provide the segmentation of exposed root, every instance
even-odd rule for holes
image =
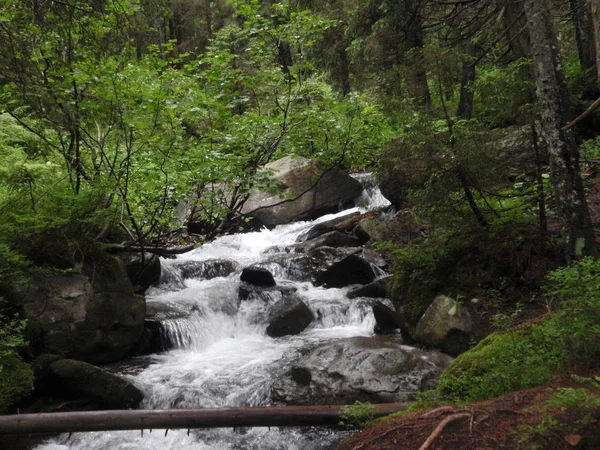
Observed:
[[[443,406],[432,410],[425,413],[420,416],[422,418],[429,417],[436,414],[454,411],[454,408],[451,406]]]
[[[455,421],[466,418],[472,418],[472,412],[465,412],[451,415],[444,419],[435,429],[418,450],[424,450],[428,449],[431,445],[441,434],[447,425]]]

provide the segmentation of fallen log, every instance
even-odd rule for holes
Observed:
[[[283,406],[252,408],[246,407],[217,409],[157,410],[120,410],[29,414],[0,416],[0,436],[95,431],[165,429],[225,428],[234,427],[327,426],[337,426],[342,419],[341,414],[344,406]],[[372,405],[372,417],[377,418],[403,410],[409,404],[403,403]]]

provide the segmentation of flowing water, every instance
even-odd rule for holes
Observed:
[[[162,283],[146,292],[148,305],[174,311],[174,317],[163,322],[166,337],[176,344],[176,349],[151,356],[151,364],[124,375],[145,393],[143,408],[153,409],[176,408],[216,408],[238,406],[265,406],[269,404],[271,385],[277,377],[287,371],[302,349],[344,337],[372,335],[375,322],[371,307],[359,300],[350,302],[346,296],[348,289],[327,289],[314,287],[311,283],[288,281],[294,279],[287,264],[270,263],[269,269],[274,273],[277,283],[294,286],[299,296],[319,318],[299,335],[273,339],[265,334],[268,309],[263,298],[241,302],[238,310],[238,292],[240,271],[245,266],[263,261],[277,249],[293,244],[299,235],[317,222],[326,220],[335,216],[325,216],[314,222],[301,222],[253,233],[225,236],[175,259],[162,260],[163,274]],[[187,449],[313,449],[332,448],[346,433],[322,428],[247,428],[239,430],[226,429],[200,430],[172,430],[165,436],[162,430],[152,432],[128,431],[74,434],[70,437],[63,435],[41,445],[38,450],[64,450],[68,449],[103,450],[147,449],[154,450]],[[181,266],[188,262],[210,261],[215,259],[235,260],[240,266],[233,274],[208,280],[182,279]],[[363,197],[363,205],[384,206],[385,202],[376,189],[370,188]],[[273,304],[278,298],[275,292],[268,302]]]

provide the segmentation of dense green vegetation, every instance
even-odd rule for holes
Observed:
[[[164,236],[179,225],[174,208],[183,201],[200,218],[202,239],[209,239],[249,219],[239,214],[253,188],[277,190],[262,165],[288,154],[320,159],[329,166],[374,171],[397,208],[409,208],[420,232],[408,243],[391,222],[378,243],[391,261],[397,302],[414,323],[437,293],[514,302],[538,289],[537,281],[557,263],[597,254],[579,172],[579,143],[587,161],[600,155],[594,118],[560,134],[560,128],[582,111],[598,92],[593,59],[586,50],[595,37],[579,33],[581,23],[598,17],[576,1],[570,2],[570,21],[562,3],[538,2],[544,14],[536,14],[534,2],[374,0],[344,1],[293,0],[277,2],[253,0],[218,0],[214,2],[113,0],[51,2],[3,0],[0,12],[0,130],[0,296],[9,302],[0,304],[0,378],[11,387],[0,389],[0,411],[19,397],[30,384],[30,375],[4,376],[24,370],[15,355],[24,347],[23,324],[11,302],[16,286],[25,282],[31,265],[73,270],[91,245],[123,242],[138,247],[164,243]],[[557,313],[525,330],[492,335],[458,359],[439,385],[445,399],[477,400],[546,381],[569,366],[584,366],[597,355],[598,310],[598,260],[585,259],[551,275],[550,298],[561,300]],[[560,55],[542,55],[540,49],[553,48],[553,42],[540,42],[538,16],[550,20]],[[534,90],[551,74],[556,81],[556,105]],[[524,290],[509,290],[528,274],[531,260],[541,261],[533,285]],[[556,63],[544,73],[539,71],[547,59]]]
[[[597,338],[600,328],[600,260],[588,257],[570,266],[549,273],[548,301],[558,309],[539,323],[521,330],[495,333],[489,336],[472,349],[458,357],[441,378],[438,390],[443,399],[451,401],[473,401],[489,399],[509,392],[539,385],[565,373],[581,371],[594,366],[600,353],[600,343]]]

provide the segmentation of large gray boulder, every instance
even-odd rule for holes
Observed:
[[[275,402],[296,405],[337,404],[350,404],[356,401],[367,401],[372,403],[401,402],[412,400],[417,392],[430,388],[441,373],[453,359],[439,352],[427,352],[402,345],[397,339],[388,337],[353,337],[322,345],[314,349],[294,364],[289,372],[283,375],[275,381],[272,391],[272,398]]]
[[[91,261],[78,272],[71,273],[39,271],[33,275],[28,292],[22,300],[22,305],[34,337],[34,345],[40,352],[51,353],[66,357],[94,363],[115,361],[123,357],[132,349],[143,333],[146,308],[145,297],[135,294],[122,261],[115,257],[105,256],[101,260]]]
[[[469,348],[470,337],[472,330],[472,319],[468,310],[462,305],[453,299],[443,295],[439,295],[434,300],[420,319],[417,325],[414,336],[416,340],[431,347],[438,348],[451,355],[456,356]]]
[[[362,191],[362,185],[340,169],[336,168],[329,170],[322,164],[317,161],[301,157],[293,158],[289,156],[265,165],[265,170],[274,172],[273,176],[278,188],[276,193],[260,192],[253,192],[242,209],[242,213],[252,216],[259,225],[274,226],[300,220],[314,219],[324,214],[337,211],[340,205],[345,205],[352,202]],[[295,198],[299,196],[296,200],[282,203],[282,196]]]

